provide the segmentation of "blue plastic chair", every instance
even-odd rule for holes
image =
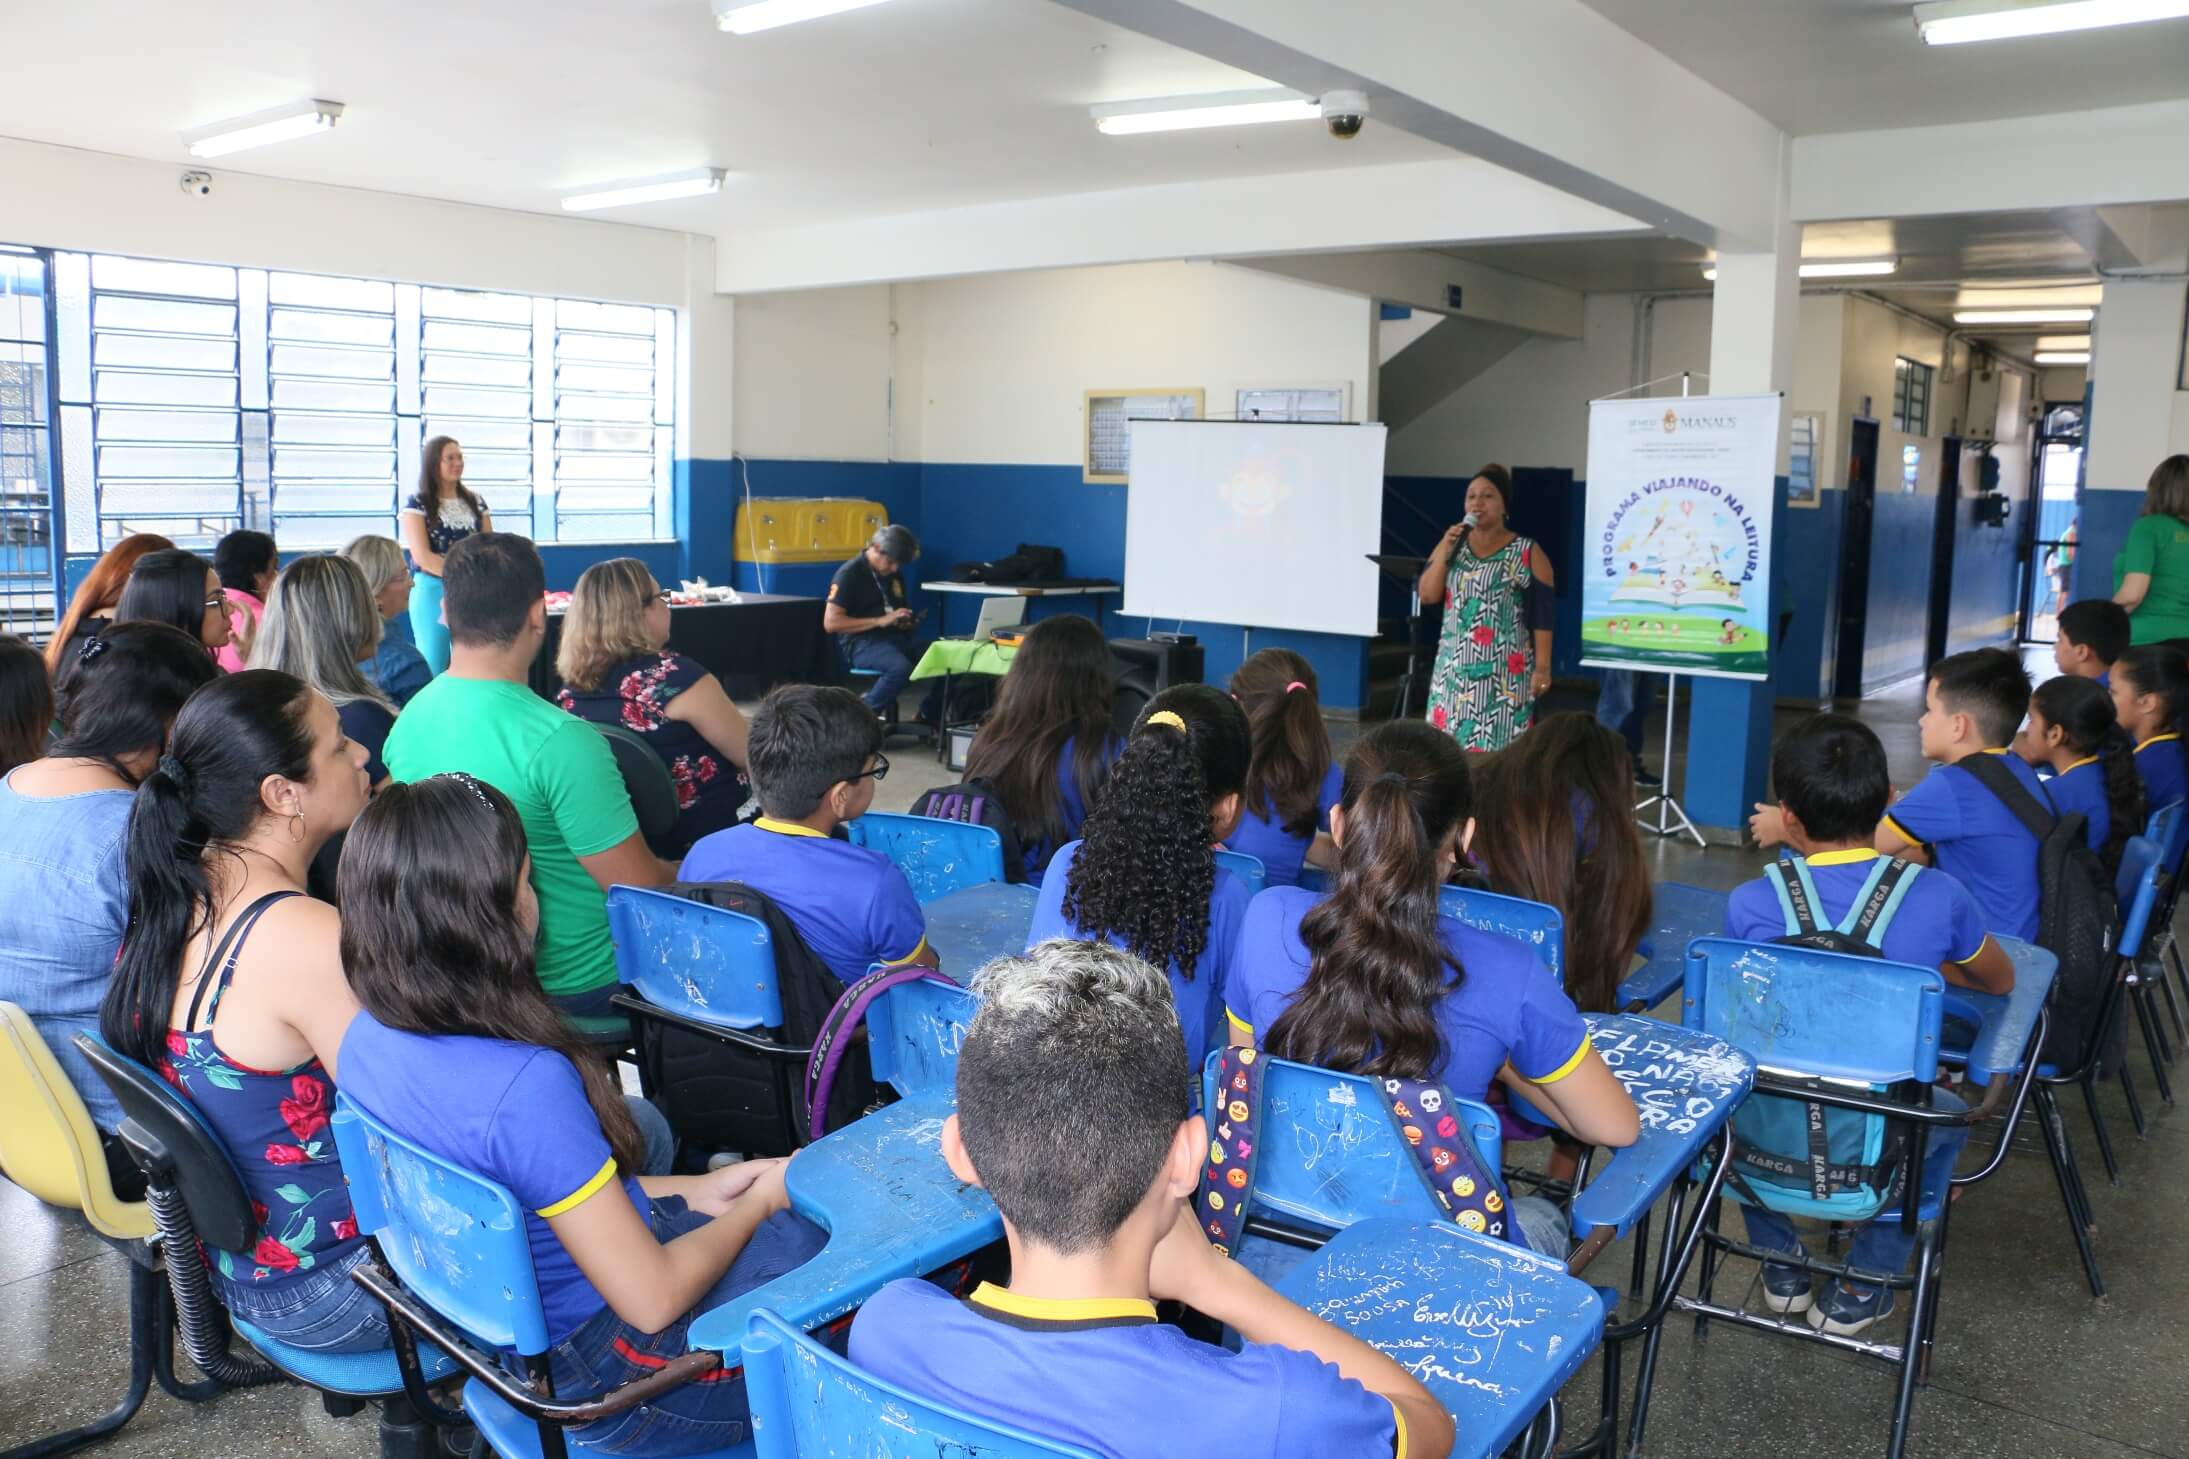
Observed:
[[[463,1416],[440,1415],[452,1421],[468,1420],[496,1453],[508,1459],[556,1458],[588,1448],[567,1438],[564,1429],[628,1410],[662,1389],[716,1370],[721,1360],[712,1352],[686,1353],[646,1379],[575,1404],[554,1398],[547,1354],[550,1338],[537,1286],[523,1207],[507,1188],[447,1162],[394,1133],[347,1096],[338,1094],[332,1126],[361,1232],[374,1236],[395,1279],[371,1265],[357,1270],[355,1280],[387,1305],[399,1355],[407,1355],[419,1333],[443,1349],[466,1374]],[[492,1350],[517,1353],[531,1383],[507,1372]],[[716,1459],[744,1459],[754,1451],[749,1444],[711,1452]]]
[[[1564,943],[1562,914],[1545,904],[1507,895],[1449,885],[1438,888],[1439,911],[1476,930],[1506,936],[1529,945],[1563,986],[1564,980]]]
[[[893,986],[868,1007],[866,1020],[870,1064],[876,1082],[889,1084],[903,1099],[930,1093],[953,1098],[956,1061],[978,1005],[972,993],[939,977]]]
[[[1001,836],[993,827],[929,817],[871,811],[845,824],[852,844],[882,852],[902,871],[920,904],[927,904],[950,892],[985,883],[1006,882]]]
[[[2114,890],[2122,918],[2117,976],[2106,990],[2076,1065],[2066,1070],[2050,1064],[2040,1067],[2039,1078],[2044,1089],[2074,1082],[2081,1090],[2111,1184],[2120,1185],[2118,1164],[2096,1094],[2096,1085],[2103,1072],[2103,1047],[2123,999],[2132,1000],[2158,1085],[2171,1104],[2150,995],[2151,989],[2136,965],[2159,928],[2156,919],[2164,900],[2163,848],[2155,837],[2136,836],[2125,844]],[[2114,1067],[2138,1135],[2144,1134],[2147,1121],[2124,1059]],[[2085,1200],[2085,1226],[2090,1224]]]
[[[1914,1277],[1894,1275],[1888,1285],[1911,1292],[1908,1341],[1897,1345],[1864,1338],[1827,1337],[1801,1324],[1713,1301],[1712,1288],[1720,1253],[1750,1251],[1713,1228],[1706,1232],[1697,1297],[1674,1299],[1701,1323],[1713,1319],[1856,1350],[1898,1368],[1899,1384],[1888,1455],[1902,1455],[1919,1370],[1935,1333],[1939,1269],[1953,1173],[1950,1161],[1922,1158],[1932,1126],[1973,1123],[1975,1111],[1934,1109],[1929,1098],[1939,1063],[1946,983],[1938,969],[1804,948],[1710,937],[1689,944],[1684,1006],[1685,1026],[1724,1039],[1757,1061],[1756,1096],[1779,1095],[1886,1118],[1908,1138],[1899,1195],[1869,1219],[1900,1221],[1917,1234]],[[1769,1206],[1771,1188],[1751,1183],[1750,1189]]]
[[[1265,889],[1268,883],[1266,866],[1260,859],[1250,854],[1220,848],[1213,854],[1217,867],[1228,871],[1244,883],[1250,898]]]
[[[741,1349],[759,1459],[809,1459],[813,1456],[857,1454],[862,1459],[933,1459],[946,1455],[977,1455],[984,1459],[1095,1459],[1087,1450],[1043,1440],[1009,1426],[983,1421],[943,1404],[927,1400],[861,1371],[768,1311],[755,1311],[748,1318]]]
[[[2172,965],[2174,977],[2171,983],[2162,976],[2154,979],[2165,996],[2177,1037],[2189,1043],[2189,1024],[2184,1021],[2182,1002],[2176,1000],[2177,987],[2183,1001],[2189,1001],[2189,967],[2185,965],[2171,932],[2181,884],[2180,872],[2185,849],[2189,847],[2189,815],[2179,800],[2158,808],[2150,817],[2144,834],[2160,848],[2162,883],[2157,923],[2160,945],[2152,949],[2154,958]]]
[[[633,1020],[642,1085],[679,1135],[710,1146],[753,1153],[784,1154],[804,1143],[801,1082],[810,1047],[785,1039],[774,942],[766,923],[742,913],[654,890],[616,886],[607,893],[607,913],[620,981],[627,987],[612,1002]],[[694,1038],[720,1046],[696,1058]]]

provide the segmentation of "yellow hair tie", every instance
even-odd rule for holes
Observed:
[[[1183,733],[1187,732],[1187,726],[1182,717],[1173,711],[1165,710],[1150,715],[1145,722],[1146,726],[1162,725],[1174,728]]]

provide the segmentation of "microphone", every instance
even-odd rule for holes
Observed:
[[[1466,513],[1460,525],[1463,538],[1478,524],[1478,515],[1471,511]]]

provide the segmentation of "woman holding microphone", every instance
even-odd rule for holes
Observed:
[[[1503,465],[1485,465],[1469,483],[1465,498],[1466,520],[1448,529],[1423,570],[1418,589],[1424,604],[1446,603],[1429,689],[1428,720],[1470,752],[1500,750],[1532,724],[1535,699],[1549,689],[1551,656],[1550,593],[1555,585],[1551,566],[1539,545],[1509,529],[1508,514],[1511,474]]]

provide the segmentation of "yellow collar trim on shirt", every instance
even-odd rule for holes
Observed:
[[[2153,736],[2139,743],[2135,747],[2138,752],[2154,744],[2164,741],[2174,741],[2179,740],[2180,736],[2178,732],[2168,732]]]
[[[1872,848],[1847,848],[1840,850],[1813,854],[1804,859],[1812,866],[1830,866],[1854,864],[1876,859],[1879,854]]]
[[[2004,756],[2009,753],[2008,749],[2003,747],[1989,747],[1980,751],[1980,753],[1999,756]]]
[[[2098,762],[2098,756],[2091,756],[2076,761],[2056,773],[2060,776],[2072,771]]]
[[[974,1304],[1019,1317],[1048,1321],[1068,1322],[1125,1318],[1156,1320],[1156,1310],[1153,1301],[1141,1299],[1051,1299],[1022,1294],[984,1282],[967,1299]]]
[[[759,829],[783,835],[828,839],[827,834],[809,827],[793,822],[783,821],[763,816],[755,819],[753,823]]]

